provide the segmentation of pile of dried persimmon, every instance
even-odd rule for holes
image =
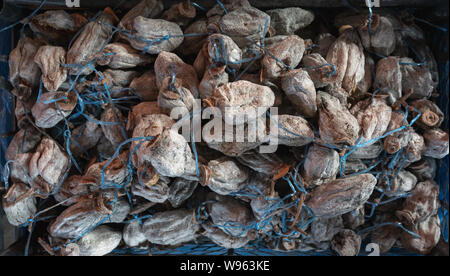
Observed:
[[[364,238],[379,245],[382,254],[395,246],[426,255],[435,248],[441,238],[439,187],[435,182],[438,161],[449,153],[449,134],[440,128],[445,116],[435,102],[439,80],[438,66],[422,31],[411,15],[385,10],[338,14],[334,19],[334,26],[325,24],[310,11],[296,7],[263,11],[251,6],[247,0],[223,0],[207,11],[187,0],[165,9],[161,0],[143,0],[129,11],[117,12],[108,7],[98,13],[57,10],[42,11],[30,18],[15,49],[10,54],[10,79],[16,99],[15,116],[19,129],[7,150],[3,178],[4,185],[3,208],[10,223],[16,226],[28,226],[34,245],[34,254],[69,255],[104,255],[124,249],[145,250],[154,246],[175,246],[208,239],[223,248],[249,248],[263,246],[278,251],[322,252],[330,249],[337,255],[358,255]],[[32,233],[35,225],[45,225],[45,231]]]

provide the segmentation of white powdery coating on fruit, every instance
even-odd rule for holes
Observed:
[[[304,28],[309,25],[314,21],[315,16],[313,12],[297,7],[292,7],[288,8],[268,10],[267,12],[271,19],[271,25],[275,30],[277,34],[284,35],[289,35],[300,29]]]
[[[334,180],[317,187],[311,194],[311,198],[305,203],[317,217],[323,217],[327,218],[334,217],[347,213],[357,208],[366,202],[372,193],[378,180],[371,174],[364,174],[356,176]]]
[[[183,209],[179,209],[175,210],[157,213],[146,221],[143,226],[144,233],[148,241],[156,244],[167,245],[175,245],[194,240],[196,231],[199,229],[199,225],[194,220],[193,212]]]
[[[116,248],[119,244],[122,238],[122,232],[112,230],[109,226],[100,226],[89,232],[76,242],[79,247],[80,251],[80,256],[103,256],[108,254]]]
[[[183,41],[183,33],[180,27],[175,23],[160,19],[151,19],[139,16],[134,19],[132,33],[136,38],[125,37],[130,43],[132,47],[138,50],[144,50],[150,54],[158,54],[163,51],[174,51]],[[167,39],[162,39],[169,35],[171,36]]]
[[[275,101],[275,96],[273,92],[269,87],[256,84],[247,81],[241,80],[234,82],[225,84],[217,88],[214,92],[213,97],[216,101],[216,106],[221,109],[224,119],[227,124],[240,125],[255,120],[265,114],[269,107],[273,106]]]

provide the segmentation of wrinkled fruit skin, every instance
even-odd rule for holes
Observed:
[[[439,200],[439,186],[435,182],[431,180],[426,180],[428,181],[418,183],[412,192],[410,197],[408,197],[405,201],[402,209],[397,211],[396,214],[398,218],[406,222],[407,224],[412,225],[422,222],[429,217],[435,214],[440,205]]]
[[[307,10],[302,9],[297,7],[293,7],[289,8],[281,9],[276,9],[267,11],[267,12],[271,19],[271,25],[275,30],[276,33],[280,35],[288,35],[292,34],[299,29],[304,28],[313,22],[315,17],[313,13]]]
[[[85,235],[81,239],[76,242],[79,247],[80,252],[80,256],[103,256],[108,254],[117,247],[122,239],[122,232],[112,230],[110,227],[102,225],[96,228]]]
[[[287,37],[280,42],[270,47],[270,51],[271,55],[266,54],[262,60],[262,66],[265,77],[269,79],[274,79],[280,76],[282,72],[286,70],[286,66],[292,68],[296,68],[300,62],[303,56],[305,49],[305,44],[303,39],[296,35],[292,35]],[[273,59],[274,55],[277,59]]]
[[[177,24],[161,19],[151,19],[139,16],[134,19],[131,33],[139,39],[129,38],[128,40],[132,47],[140,51],[144,51],[149,54],[158,54],[163,51],[172,51],[178,47],[183,41],[183,32]],[[146,42],[157,40],[169,35],[170,34],[169,38],[158,43],[154,43]],[[143,41],[144,39],[148,41]]]
[[[334,236],[331,242],[331,248],[341,256],[357,256],[360,250],[361,244],[361,237],[351,230],[344,229]]]
[[[367,201],[372,193],[377,181],[373,175],[369,174],[364,174],[342,179],[333,180],[318,187],[310,194],[310,198],[306,201],[306,205],[310,208],[315,215],[319,217],[335,217],[346,213],[357,208]]]
[[[232,82],[219,87],[215,90],[212,98],[215,100],[215,106],[219,108],[224,115],[224,119],[227,124],[239,125],[247,122],[252,121],[261,116],[267,111],[269,107],[274,106],[275,98],[273,91],[269,87],[255,84],[250,82],[241,80],[241,81]],[[241,116],[245,114],[247,116]]]
[[[214,224],[221,226],[220,228],[228,234],[235,237],[245,237],[247,233],[245,226],[250,224],[252,220],[252,213],[250,209],[237,200],[230,197],[225,197],[217,196],[219,199],[219,201],[211,204],[209,208],[209,212],[211,217]],[[234,226],[230,227],[229,223]]]
[[[336,66],[337,73],[333,76],[330,77],[330,79],[341,85],[347,92],[350,96],[355,91],[358,83],[364,78],[365,72],[365,60],[362,46],[357,34],[352,28],[343,33],[339,37],[330,47],[326,58],[327,62]]]
[[[293,71],[288,74],[284,75],[282,79],[282,89],[286,94],[288,98],[297,108],[300,113],[306,117],[311,118],[315,115],[317,110],[316,97],[316,90],[314,84],[309,75],[308,72],[299,69]]]
[[[193,212],[182,209],[177,209],[177,210],[158,213],[154,215],[149,219],[144,222],[143,228],[144,234],[148,241],[156,244],[167,245],[175,245],[194,240],[196,231],[199,229],[199,226],[194,220]]]
[[[432,249],[436,246],[439,241],[441,235],[440,220],[438,216],[434,215],[412,227],[412,231],[420,236],[420,239],[416,238],[413,236],[405,232],[402,233],[401,238],[402,244],[407,250],[421,254],[426,254],[430,253]]]
[[[29,189],[25,184],[21,183],[15,183],[10,189],[7,194],[2,200],[2,206],[5,213],[8,221],[11,225],[18,226],[26,223],[37,211],[36,203],[36,199],[30,194],[26,196]]]
[[[323,147],[317,145],[313,145],[309,150],[304,164],[304,177],[307,182],[310,182],[316,185],[319,185],[329,180],[333,180],[335,179],[339,169],[339,154],[335,150]]]
[[[358,121],[350,112],[347,108],[340,105],[338,99],[324,92],[319,92],[318,96],[319,118],[319,124],[320,136],[325,142],[338,144],[339,143],[346,143],[350,145],[354,145],[357,139],[360,128]]]

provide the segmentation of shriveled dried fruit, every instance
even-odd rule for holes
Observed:
[[[301,69],[297,69],[283,75],[281,82],[281,86],[291,103],[295,105],[300,114],[308,118],[311,118],[315,116],[317,109],[316,96],[316,92],[315,85],[311,79],[307,71]]]
[[[164,11],[162,15],[162,19],[173,22],[177,24],[181,27],[186,27],[196,16],[196,8],[192,5],[191,5],[189,1],[184,1],[186,2],[182,2],[175,4],[174,3],[171,7]]]
[[[143,102],[139,104],[134,106],[128,116],[128,119],[126,129],[129,130],[134,130],[135,126],[137,126],[142,118],[148,115],[157,114],[161,114],[160,110],[156,101],[152,102]]]
[[[42,44],[42,41],[24,36],[23,38],[19,40],[17,47],[12,50],[9,56],[9,79],[11,83],[17,90],[17,96],[22,97],[26,100],[32,95],[32,89],[39,87],[41,72],[39,66],[34,61],[34,57]]]
[[[400,67],[402,75],[402,89],[404,93],[411,90],[414,91],[410,97],[412,99],[429,98],[434,90],[435,89],[434,84],[431,73],[427,67],[421,66],[417,66],[414,61],[410,58],[400,58]]]
[[[402,71],[399,62],[399,57],[392,56],[381,59],[377,62],[376,67],[375,86],[380,89],[379,94],[388,94],[388,102],[391,104],[395,103],[398,99],[402,97]],[[405,94],[408,91],[404,90]]]
[[[334,73],[334,67],[327,62],[320,54],[316,53],[312,53],[304,56],[302,60],[303,70],[307,71],[309,76],[313,82],[315,88],[322,88],[330,84],[326,78]]]
[[[107,66],[114,69],[120,69],[133,68],[137,66],[143,66],[148,64],[154,61],[154,58],[147,55],[143,55],[128,45],[123,43],[116,42],[106,45],[102,52],[101,57],[96,63],[102,66]]]
[[[354,230],[365,223],[365,210],[364,206],[360,206],[360,207],[346,214],[342,215],[343,220],[344,222],[344,226],[347,228]]]
[[[335,150],[324,147],[318,145],[314,145],[309,149],[305,160],[304,167],[304,177],[305,181],[314,185],[319,185],[330,180],[334,180],[336,176],[339,169],[339,154]]]
[[[12,164],[10,166],[10,174],[11,180],[17,182],[22,182],[31,185],[33,184],[33,181],[30,176],[30,172],[29,163],[34,153],[30,152],[28,153],[24,153],[16,154],[13,159],[9,159],[9,160],[13,160]]]
[[[274,79],[278,77],[288,68],[295,68],[299,65],[304,53],[305,49],[305,45],[303,39],[296,35],[290,35],[278,43],[277,43],[269,48],[270,54],[266,54],[262,60],[262,68],[264,77],[270,79]]]
[[[162,83],[164,79],[175,74],[176,78],[182,79],[182,85],[190,90],[194,97],[198,98],[199,95],[198,88],[199,83],[198,78],[196,71],[193,66],[186,63],[180,58],[175,54],[163,51],[158,56],[155,62],[154,67],[155,72],[156,76],[156,82],[158,87],[161,87]]]
[[[122,142],[126,140],[126,135],[124,132],[124,123],[125,119],[119,109],[114,107],[107,107],[103,112],[101,116],[101,121],[104,122],[101,126],[103,133],[108,140],[116,147]]]
[[[136,247],[142,244],[147,241],[143,231],[142,226],[137,219],[124,226],[122,235],[125,243],[125,244],[131,247]]]
[[[309,25],[314,21],[314,13],[310,11],[297,7],[293,7],[289,8],[269,10],[267,12],[271,19],[271,24],[270,26],[274,29],[276,34],[284,35],[288,35],[293,34],[298,30],[304,28]]]
[[[226,13],[223,7],[225,8],[227,12],[235,10],[246,7],[251,7],[251,6],[248,0],[224,0],[220,2],[223,4],[221,5],[218,3],[213,6],[210,10],[209,9],[206,15],[207,15],[208,19],[218,16],[222,16]]]
[[[392,111],[391,107],[386,104],[384,100],[375,98],[359,102],[355,105],[354,105],[350,111],[355,117],[358,121],[362,132],[362,138],[361,143],[368,142],[383,135],[387,129],[391,118]]]
[[[374,14],[374,15],[370,17],[372,19],[367,18],[362,26],[358,29],[361,39],[364,48],[370,52],[373,52],[379,55],[384,56],[388,56],[394,51],[396,44],[394,29],[389,19],[385,17],[378,14]]]
[[[59,45],[64,46],[68,44],[73,36],[81,27],[87,23],[87,19],[79,14],[70,14],[63,10],[50,10],[40,14],[36,15],[31,18],[29,26],[37,36],[41,37],[44,39],[48,39],[52,42],[56,43]]]
[[[24,224],[37,212],[36,202],[31,189],[22,183],[19,182],[14,184],[3,198],[2,201],[2,206],[5,213],[8,221],[11,225],[18,226]]]
[[[428,100],[424,99],[419,99],[421,100],[416,100],[410,103],[410,105],[416,108],[421,114],[420,118],[415,123],[423,129],[427,129],[436,127],[440,127],[444,119],[444,115],[440,108],[434,103]]]
[[[209,213],[213,223],[218,227],[228,234],[235,237],[243,237],[247,235],[246,227],[252,222],[252,213],[250,209],[239,201],[233,198],[216,195],[215,194],[214,199],[218,201],[208,205]]]
[[[155,137],[159,135],[163,132],[164,128],[170,128],[175,122],[171,118],[164,114],[156,113],[142,116],[136,123],[136,126],[133,131],[133,138],[144,137]],[[135,166],[139,167],[143,165],[148,158],[145,157],[150,154],[148,152],[154,142],[150,141],[135,141],[132,145],[132,151],[136,146],[140,145],[138,149],[136,149],[136,154],[137,160],[133,160]]]
[[[75,93],[59,92],[48,92],[42,94],[40,100],[33,107],[31,111],[34,118],[37,126],[43,128],[52,128],[66,117],[69,116],[77,104],[77,98]]]
[[[215,89],[229,82],[229,76],[224,69],[222,72],[222,70],[216,73],[215,70],[205,70],[204,76],[203,77],[199,85],[199,90],[200,96],[203,100],[204,99],[211,97],[214,93]]]
[[[269,141],[277,141],[281,145],[285,145],[294,147],[298,147],[306,145],[312,142],[314,138],[314,133],[308,123],[304,118],[300,116],[286,115],[271,115],[270,119],[272,122],[270,125],[271,128],[267,139]]]
[[[160,175],[171,177],[182,177],[188,179],[194,180],[197,178],[195,161],[191,149],[183,136],[179,134],[174,130],[170,129],[165,129],[153,143],[147,147],[148,153],[144,156],[140,156],[143,160],[151,163],[151,164]]]
[[[207,166],[203,165],[200,168],[200,172],[201,176],[200,181],[201,184],[206,186],[207,185],[210,189],[219,194],[224,195],[239,191],[245,184],[248,177],[248,171],[245,167],[241,166],[228,157],[224,157],[217,160],[213,160],[208,163]]]
[[[259,173],[271,176],[279,173],[286,170],[288,166],[274,153],[260,153],[256,150],[251,150],[240,155],[237,159],[240,163],[246,166]]]
[[[353,97],[357,100],[364,99],[367,94],[370,88],[372,87],[374,80],[373,72],[375,72],[375,63],[373,59],[369,56],[365,56],[365,72],[364,77],[357,85],[357,87],[355,93],[354,92]]]
[[[441,159],[448,155],[449,151],[449,134],[440,129],[432,129],[427,131],[423,135],[424,140],[425,138],[426,149],[423,155],[426,156],[438,159]]]
[[[237,43],[239,47],[242,47],[249,44],[253,41],[255,41],[262,37],[264,31],[264,27],[267,17],[268,19],[268,26],[270,26],[270,17],[265,13],[257,9],[250,6],[246,6],[244,7],[235,9],[227,13],[220,18],[218,25],[221,31],[229,36]]]
[[[183,209],[179,209],[175,210],[157,213],[144,222],[143,228],[144,234],[148,241],[156,244],[167,245],[175,245],[194,240],[196,236],[196,233],[199,228],[199,224],[196,224],[193,212]]]
[[[361,159],[365,160],[378,158],[383,151],[383,145],[381,141],[379,141],[372,144],[363,147],[359,147],[348,156],[348,160],[354,161],[355,160]]]
[[[53,223],[50,224],[48,230],[51,236],[59,238],[69,239],[77,237],[81,235],[91,228],[102,222],[107,222],[106,218],[111,215],[116,208],[117,203],[113,203],[111,198],[102,194],[98,194],[93,198],[83,198],[75,204],[69,207],[60,214]],[[110,222],[120,222],[124,219],[120,221],[114,220],[110,217]]]
[[[439,200],[439,187],[433,180],[428,180],[423,182],[418,183],[414,189],[411,193],[411,196],[406,199],[401,210],[396,210],[396,216],[405,222],[410,225],[414,225],[421,222],[425,221],[429,217],[435,215],[440,205]]]
[[[187,27],[184,31],[185,37],[182,44],[179,48],[183,55],[189,55],[198,53],[201,48],[207,37],[207,21],[204,19],[200,19],[195,21]],[[197,34],[195,35],[189,36],[189,34]]]
[[[182,178],[177,178],[171,183],[169,191],[169,196],[168,200],[172,206],[172,207],[177,208],[181,206],[187,199],[191,197],[197,187],[198,183],[197,181],[192,181],[186,180]]]
[[[162,0],[142,0],[126,13],[121,20],[118,25],[119,28],[124,28],[131,31],[133,22],[136,17],[141,16],[150,18],[154,18],[160,14],[163,10],[164,6]]]
[[[361,237],[353,231],[348,229],[342,230],[334,236],[331,242],[331,248],[340,256],[357,256],[360,250],[361,244]]]
[[[313,52],[316,53],[320,54],[322,57],[326,58],[327,55],[329,51],[330,46],[333,44],[336,39],[332,34],[328,33],[320,33],[314,40],[315,44],[319,46],[313,48]]]
[[[224,64],[235,70],[239,70],[241,64],[240,62],[242,58],[242,52],[238,45],[228,36],[221,34],[212,34],[207,38],[208,46],[208,52],[209,58],[213,64]]]
[[[371,237],[371,241],[379,245],[380,253],[385,253],[391,250],[402,234],[402,230],[399,228],[395,226],[391,225],[387,225],[377,229],[377,230],[372,232]]]
[[[69,73],[71,75],[82,74],[87,75],[95,71],[90,67],[85,66],[95,58],[102,50],[102,48],[112,34],[112,29],[111,25],[115,25],[119,21],[117,17],[111,9],[107,6],[95,21],[88,23],[75,41],[71,46],[67,53],[67,64],[76,64],[83,65],[83,67],[76,66],[70,68]]]
[[[152,19],[141,16],[137,16],[133,21],[131,31],[131,36],[125,36],[132,47],[138,50],[143,51],[149,54],[158,54],[164,51],[172,51],[182,44],[183,40],[183,33],[179,26],[175,23],[160,19]]]
[[[162,203],[166,201],[169,197],[169,188],[168,184],[170,183],[170,179],[160,177],[156,183],[152,185],[144,185],[136,181],[132,182],[131,191],[133,195],[142,197],[151,202],[158,203]]]
[[[316,242],[327,242],[331,241],[334,236],[343,228],[343,221],[341,216],[330,218],[319,218],[311,223],[311,238]]]
[[[79,247],[80,252],[80,256],[102,256],[106,255],[110,253],[118,246],[122,239],[122,233],[118,231],[115,231],[111,228],[107,226],[102,225],[94,229],[85,235],[79,240],[75,242]]]
[[[129,87],[135,91],[143,100],[144,101],[154,101],[156,100],[159,93],[159,89],[156,82],[156,76],[154,72],[152,71],[147,71],[139,77],[134,78],[131,83]]]
[[[62,151],[54,140],[44,137],[32,156],[29,162],[29,171],[31,179],[33,183],[32,187],[41,194],[45,195],[53,192],[62,179],[66,171],[69,164],[69,157]]]
[[[434,215],[421,222],[413,226],[411,230],[420,236],[420,238],[417,238],[408,233],[404,232],[402,233],[401,238],[402,244],[407,250],[421,254],[428,254],[437,244],[441,235],[440,220],[437,215]]]
[[[158,105],[162,113],[170,115],[173,109],[177,108],[185,110],[185,112],[191,112],[193,109],[195,104],[195,100],[193,95],[187,88],[182,86],[182,80],[177,78],[168,77],[163,80],[161,85],[160,90],[157,101],[158,101]]]
[[[206,224],[202,224],[202,228],[206,231],[201,235],[203,235],[218,245],[225,248],[241,248],[245,246],[250,240],[249,236],[247,235],[243,237],[234,237],[225,233],[225,232],[220,229],[215,227],[210,223],[204,223]]]
[[[92,164],[88,167],[86,171],[85,176],[95,178],[99,184],[104,185],[113,183],[119,185],[123,183],[128,175],[128,171],[125,164],[121,161],[125,159],[128,153],[126,150],[120,156],[116,157],[112,160],[106,160],[101,162],[97,162]],[[104,181],[102,184],[102,180]]]
[[[41,46],[34,57],[34,62],[39,65],[42,73],[42,81],[45,88],[50,91],[57,91],[61,84],[65,82],[67,77],[67,68],[62,65],[65,64],[66,57],[66,53],[65,49],[61,47],[51,46]]]
[[[17,126],[20,128],[25,128],[29,126],[28,118],[31,114],[31,109],[35,103],[36,101],[36,97],[32,96],[29,99],[25,100],[20,100],[16,102],[16,105],[14,110],[14,114],[17,122]],[[14,95],[19,95],[18,90],[14,89],[10,92]]]
[[[357,160],[347,160],[345,166],[344,174],[347,175],[349,175],[367,169],[367,165],[361,160],[359,159],[355,159]]]
[[[414,162],[418,161],[422,158],[422,154],[424,154],[425,148],[426,150],[425,145],[424,138],[420,135],[418,134],[414,131],[410,131],[410,136],[408,144],[406,147],[406,151],[408,159],[407,158],[408,162]]]
[[[415,163],[410,165],[407,169],[413,173],[417,178],[420,181],[424,181],[427,179],[435,179],[437,168],[436,160],[432,158],[426,157],[424,157],[419,161]]]
[[[127,71],[115,69],[116,70],[108,69],[102,72],[102,77],[98,76],[98,83],[95,84],[99,86],[100,90],[104,89],[104,83],[106,83],[112,95],[122,92],[120,88],[128,87],[137,74],[137,72],[133,71]]]
[[[398,131],[385,138],[384,142],[384,147],[387,153],[394,154],[404,147],[406,147],[409,141],[409,131]],[[391,131],[396,130],[403,126],[407,124],[406,119],[404,114],[400,112],[392,112],[391,117],[387,131]]]
[[[411,173],[407,171],[403,170],[401,170],[400,172],[399,170],[397,177],[392,181],[390,181],[390,185],[388,187],[387,183],[385,183],[386,187],[385,190],[385,194],[390,197],[393,197],[402,195],[407,193],[413,190],[415,187],[417,183],[417,178]]]
[[[347,108],[340,105],[338,99],[324,92],[319,92],[318,95],[319,125],[320,135],[321,139],[328,143],[345,143],[350,145],[354,145],[359,136],[360,127],[356,118],[351,114]]]
[[[24,128],[18,131],[14,136],[5,152],[5,160],[13,160],[16,156],[16,155],[25,153],[30,152],[41,142],[42,134],[35,129],[30,127],[28,128]]]
[[[350,96],[356,89],[358,83],[364,78],[365,72],[365,60],[361,42],[355,30],[352,27],[344,26],[341,29],[342,34],[337,39],[330,47],[326,59],[330,64],[334,64],[336,67],[336,74],[328,78],[332,81],[342,85],[342,86]]]
[[[55,200],[59,202],[64,206],[69,206],[78,202],[81,197],[85,196],[87,191],[95,191],[99,189],[100,185],[94,177],[78,175],[71,175],[66,178],[62,184],[58,191],[54,196]]]
[[[73,156],[79,156],[83,154],[88,150],[96,146],[98,142],[103,134],[101,127],[96,123],[91,121],[87,121],[87,122],[74,129],[72,132],[70,143],[70,150]]]
[[[423,66],[427,67],[429,70],[432,76],[433,84],[434,87],[437,87],[440,78],[439,75],[438,64],[430,47],[427,45],[425,40],[417,41],[417,40],[412,43],[410,40],[406,40],[410,42],[408,43],[404,43],[410,45],[414,51],[416,51],[418,57],[420,57],[422,62],[424,63]]]
[[[269,87],[255,84],[247,81],[240,80],[235,82],[229,83],[219,87],[215,90],[213,95],[210,99],[222,112],[224,119],[227,124],[240,125],[252,121],[261,116],[267,111],[269,107],[273,106],[275,99],[274,93]]]
[[[306,202],[306,204],[316,216],[328,218],[338,216],[354,210],[366,202],[372,193],[377,181],[373,175],[369,174],[362,174],[356,176],[339,179],[328,182],[318,187],[310,194],[310,198]]]

